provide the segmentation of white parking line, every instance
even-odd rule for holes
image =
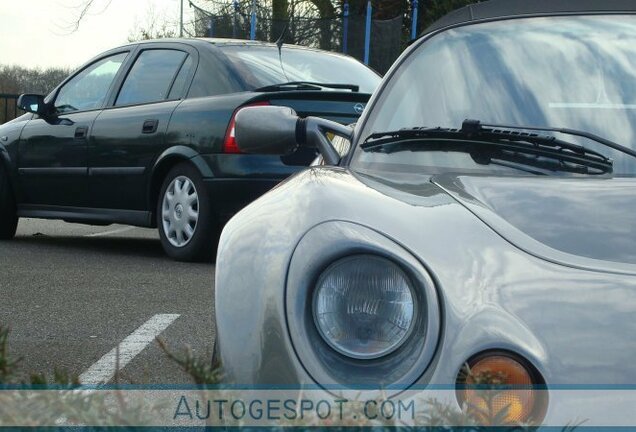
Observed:
[[[79,377],[81,384],[95,384],[106,383],[112,379],[117,371],[117,366],[120,370],[124,367],[136,356],[144,350],[151,342],[180,316],[179,314],[159,314],[154,316],[127,337],[116,347],[106,354],[83,373]]]
[[[135,227],[131,226],[126,226],[128,227],[124,227],[108,231],[101,232],[88,234],[84,235],[84,237],[95,237],[106,236],[115,234],[119,234],[125,232],[135,229]]]

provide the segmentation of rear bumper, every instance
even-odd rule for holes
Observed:
[[[287,157],[268,155],[240,154],[205,154],[200,156],[209,169],[208,176],[203,179],[221,223],[225,222],[237,212],[284,180],[292,174],[305,168],[310,155],[306,155],[296,164],[291,164]]]
[[[220,222],[224,223],[240,210],[280,183],[285,177],[277,178],[207,178],[203,180],[206,186],[206,189],[213,203]]]
[[[285,156],[269,155],[247,154],[205,154],[199,155],[210,170],[210,177],[221,179],[276,179],[279,181],[307,167],[316,157],[315,151],[306,149],[302,149],[302,151],[297,151],[290,155]]]

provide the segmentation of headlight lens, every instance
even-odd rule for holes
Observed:
[[[412,283],[409,278],[399,266],[387,259],[371,255],[357,255],[338,260],[327,268],[318,279],[313,301],[314,320],[323,339],[333,348],[340,353],[356,359],[370,359],[382,357],[399,348],[410,333],[416,312]]]

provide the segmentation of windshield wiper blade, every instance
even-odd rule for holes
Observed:
[[[467,128],[477,132],[497,132],[502,129],[517,130],[527,130],[549,132],[554,132],[586,138],[636,158],[636,151],[626,146],[617,143],[589,132],[568,128],[539,127],[529,126],[516,126],[492,124],[486,124],[482,123],[478,120],[465,120],[463,123],[462,129]]]
[[[266,86],[255,89],[256,92],[266,92],[286,90],[321,90],[324,88],[349,90],[353,92],[359,92],[359,86],[352,84],[330,83],[325,83],[306,81],[289,81],[291,82],[280,83]]]
[[[445,128],[440,127],[403,129],[397,131],[381,132],[370,135],[360,147],[366,151],[380,151],[386,153],[391,153],[413,147],[413,144],[424,145],[421,150],[454,151],[469,151],[476,145],[487,144],[497,148],[517,153],[532,154],[537,157],[547,157],[565,162],[588,166],[603,173],[611,173],[613,169],[613,161],[604,155],[586,147],[561,140],[553,136],[524,132],[519,132],[525,127],[513,127],[506,130],[502,127],[491,129],[483,127],[479,121],[471,120],[464,120],[461,129]],[[420,139],[457,140],[463,142],[459,145],[443,144],[434,144]],[[536,159],[518,159],[519,164],[522,160],[525,164],[546,165]],[[578,170],[563,166],[568,171],[578,172]]]

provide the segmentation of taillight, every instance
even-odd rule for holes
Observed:
[[[225,137],[223,148],[223,153],[231,153],[236,154],[241,152],[236,142],[235,137],[235,119],[238,112],[242,109],[247,107],[260,106],[270,105],[269,101],[258,101],[260,102],[255,102],[244,105],[235,110],[231,118]]]

